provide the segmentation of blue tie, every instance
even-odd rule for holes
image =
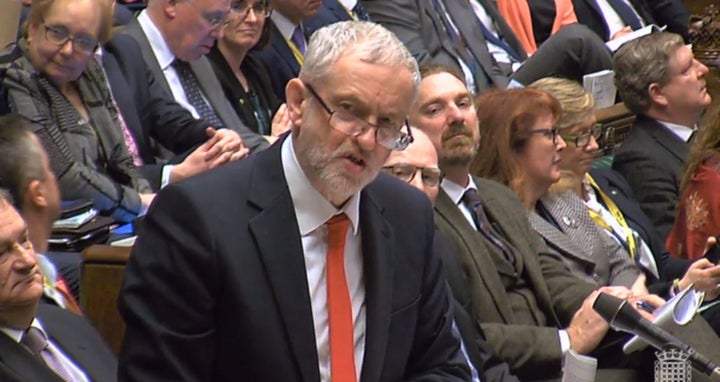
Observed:
[[[497,233],[493,229],[492,225],[487,216],[484,210],[481,199],[477,190],[472,188],[467,190],[462,197],[462,201],[470,210],[480,233],[498,249],[500,250],[503,255],[511,264],[515,264],[515,260],[514,256]]]
[[[486,40],[504,50],[513,58],[518,62],[522,62],[522,61],[519,55],[505,40],[498,37],[488,29],[480,19],[476,17],[477,21]]]
[[[356,5],[352,8],[352,12],[356,17],[359,21],[371,21],[371,18],[369,14],[365,8],[361,3],[361,0],[357,0],[357,1]]]
[[[213,127],[219,129],[224,127],[222,123],[209,104],[205,101],[198,81],[190,66],[187,62],[177,59],[175,59],[172,64],[176,71],[182,87],[188,100],[200,117]]]
[[[633,30],[637,30],[643,27],[641,21],[633,10],[625,1],[621,0],[607,0],[611,6],[617,13],[627,26],[630,26]]]

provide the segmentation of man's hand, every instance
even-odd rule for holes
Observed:
[[[574,315],[567,330],[568,335],[570,339],[570,348],[580,354],[588,354],[596,348],[609,329],[608,323],[599,315],[594,311],[592,307],[599,293],[604,291],[604,287],[591,293],[584,301],[581,307]],[[615,295],[616,290],[606,290],[611,294]]]
[[[691,264],[684,276],[679,283],[680,288],[683,289],[692,283],[694,289],[705,293],[705,300],[712,300],[716,298],[720,295],[720,288],[718,288],[718,284],[720,284],[720,265],[715,265],[705,258],[701,258]]]
[[[631,28],[628,26],[626,26],[614,34],[610,39],[613,40],[621,37],[633,32],[632,28]]]
[[[211,138],[197,148],[181,163],[173,167],[170,177],[170,182],[174,182],[185,179],[226,163],[246,157],[250,151],[242,145],[242,141],[235,131],[226,129],[216,130],[212,128],[207,129],[208,134]]]

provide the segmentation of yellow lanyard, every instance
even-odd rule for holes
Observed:
[[[285,39],[285,40],[287,44],[290,48],[292,52],[294,57],[300,66],[302,67],[304,63],[304,59],[303,55],[299,50],[297,46],[291,41],[287,39]]]
[[[353,21],[359,21],[358,17],[350,10],[348,10],[344,5],[343,8]]]
[[[586,179],[600,197],[608,210],[612,214],[615,219],[623,228],[625,230],[627,247],[631,257],[634,259],[636,255],[636,245],[634,236],[632,231],[629,227],[622,213],[617,206],[599,187],[589,173],[586,175]],[[601,227],[612,232],[612,227],[602,218],[600,214],[595,211],[588,209],[591,218]]]

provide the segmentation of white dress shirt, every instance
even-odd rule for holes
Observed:
[[[697,129],[696,125],[692,128],[672,123],[658,120],[658,122],[665,126],[675,135],[680,139],[686,143]]]
[[[160,31],[155,25],[144,9],[137,17],[139,23],[149,42],[158,63],[170,88],[172,94],[176,102],[192,113],[194,118],[199,119],[200,115],[198,113],[189,101],[180,81],[179,77],[175,69],[172,65],[176,57],[168,45]],[[203,93],[203,98],[207,104],[207,100]]]
[[[48,341],[48,346],[47,350],[59,361],[72,376],[75,381],[90,382],[90,380],[82,370],[60,349],[46,333],[39,320],[36,317],[31,324],[31,327],[35,327],[45,333]],[[4,333],[19,344],[25,331],[6,327],[0,327],[0,331]]]
[[[595,0],[602,14],[602,16],[608,28],[609,33],[609,37],[611,37],[626,26],[628,26],[615,10],[608,2],[607,0]],[[632,10],[640,21],[643,26],[647,25],[644,20],[637,12],[631,3],[627,0],[623,0]]]
[[[359,212],[360,192],[353,195],[339,211],[314,188],[300,166],[294,151],[292,134],[282,143],[281,156],[283,169],[293,204],[303,248],[309,296],[311,301],[317,351],[321,381],[330,382],[329,320],[328,322],[326,277],[328,229],[325,223],[333,216],[342,212],[347,215],[351,223],[346,237],[344,257],[346,275],[352,308],[354,335],[354,355],[357,378],[359,381],[365,347],[366,319],[363,258],[361,248],[361,233],[359,227]]]
[[[468,185],[464,187],[445,178],[441,183],[441,187],[460,210],[463,215],[473,228],[476,230],[478,229],[469,209],[461,199],[467,190],[472,189],[478,190],[471,175],[468,175]],[[559,329],[558,334],[562,353],[565,354],[570,348],[570,339],[566,330]]]

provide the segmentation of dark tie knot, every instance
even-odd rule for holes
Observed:
[[[462,202],[472,208],[476,208],[476,207],[481,205],[482,203],[479,194],[477,190],[473,188],[469,188],[471,189],[466,190],[462,197]]]
[[[47,348],[48,344],[47,336],[43,331],[35,327],[31,327],[25,331],[21,339],[21,343],[29,349],[32,353],[37,355]]]

